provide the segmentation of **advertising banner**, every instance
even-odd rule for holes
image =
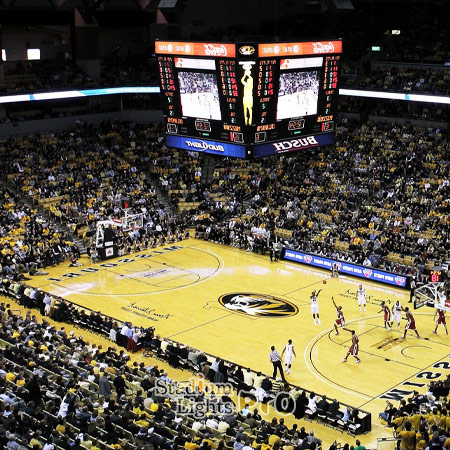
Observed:
[[[331,271],[333,263],[337,262],[339,273],[364,279],[390,285],[396,287],[408,289],[410,284],[410,281],[408,276],[397,274],[352,263],[336,260],[313,254],[299,251],[296,250],[284,249],[282,255],[282,259],[316,267]]]

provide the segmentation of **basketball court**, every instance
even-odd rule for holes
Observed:
[[[82,306],[96,310],[120,320],[130,320],[134,325],[155,326],[158,334],[270,375],[272,368],[268,358],[271,345],[275,345],[280,352],[291,338],[297,355],[287,381],[372,413],[372,436],[392,436],[392,430],[384,427],[376,416],[384,409],[386,399],[397,400],[410,395],[414,389],[424,393],[430,380],[445,377],[450,369],[450,341],[441,326],[434,335],[434,309],[424,307],[413,312],[421,339],[410,333],[405,341],[401,339],[406,321],[402,320],[401,329],[395,322],[391,333],[385,329],[380,304],[385,300],[389,305],[398,300],[407,307],[409,292],[372,283],[364,283],[368,301],[367,312],[359,312],[355,293],[360,283],[358,279],[343,277],[330,279],[330,273],[283,261],[271,262],[268,256],[259,255],[230,247],[193,239],[93,264],[85,256],[81,260],[83,267],[69,268],[67,262],[50,270],[49,275],[34,278],[28,283]],[[347,328],[354,329],[359,337],[361,365],[350,356],[347,363],[341,362],[351,342],[351,334],[342,330],[337,336],[333,328],[336,312],[331,299],[343,307]],[[309,298],[311,291],[320,289],[319,302],[321,324],[315,326],[311,315]]]

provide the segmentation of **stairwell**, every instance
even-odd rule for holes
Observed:
[[[251,200],[253,196],[249,194],[244,197],[242,201],[242,210],[244,214],[251,206]]]
[[[49,214],[48,210],[42,207],[37,203],[33,203],[28,196],[24,195],[19,191],[16,190],[16,186],[11,182],[4,184],[10,191],[15,193],[19,197],[21,201],[31,209],[37,210],[38,215],[59,230],[63,232],[68,239],[69,240],[77,245],[81,254],[87,253],[87,242],[75,234],[73,232],[67,225],[57,220]]]
[[[159,181],[156,177],[151,176],[150,173],[144,172],[146,177],[150,180],[154,189],[159,203],[163,205],[166,212],[172,217],[176,217],[178,214],[178,210],[171,203],[168,195],[166,191],[161,188]]]
[[[204,154],[201,179],[200,178],[201,183],[209,183],[213,177],[213,176],[215,169],[215,164],[216,158],[214,155]]]
[[[174,217],[178,217],[178,212],[177,208],[172,205],[170,201],[169,197],[167,193],[160,184],[158,177],[151,174],[150,171],[144,170],[143,171],[141,167],[141,172],[145,175],[146,179],[150,181],[152,186],[155,191],[158,203],[163,205],[164,209],[169,216]],[[121,158],[128,163],[134,165],[135,161],[134,156],[131,157],[126,154]]]

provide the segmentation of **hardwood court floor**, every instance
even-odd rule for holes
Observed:
[[[449,360],[450,348],[448,336],[440,328],[437,335],[432,334],[434,310],[425,307],[414,312],[421,340],[410,334],[405,341],[401,340],[405,320],[398,331],[396,323],[392,332],[383,329],[383,316],[379,312],[381,301],[400,301],[405,307],[410,296],[401,290],[372,283],[364,283],[368,298],[367,312],[359,312],[355,294],[360,280],[349,278],[329,279],[330,273],[286,262],[270,262],[269,257],[246,252],[230,247],[194,239],[145,251],[101,263],[91,264],[86,257],[82,258],[83,267],[69,269],[68,262],[52,269],[47,276],[34,277],[29,283],[83,306],[98,310],[117,319],[130,321],[137,325],[155,326],[159,334],[237,363],[271,374],[271,365],[268,359],[271,344],[281,351],[288,339],[292,338],[297,355],[287,381],[372,412],[373,436],[392,436],[391,430],[386,430],[376,417],[384,409],[386,396],[407,397],[414,388],[425,393],[428,380],[444,377],[450,368]],[[343,331],[336,337],[333,326],[336,312],[331,300],[332,295],[343,308],[348,328],[355,329],[360,338],[360,356],[363,362],[357,365],[351,356],[346,364],[342,362],[350,342],[350,333]],[[224,307],[219,301],[220,296],[232,293],[271,295],[267,306],[235,310]],[[321,325],[314,326],[310,310],[309,295],[313,289],[322,289],[319,298]],[[243,299],[224,296],[222,303],[230,302],[233,308]]]

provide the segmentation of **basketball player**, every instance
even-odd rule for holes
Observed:
[[[359,285],[359,288],[358,288],[356,293],[359,309],[360,312],[363,305],[365,313],[366,311],[366,294],[365,290],[362,285]]]
[[[436,320],[436,323],[435,329],[432,333],[437,334],[438,325],[441,324],[444,326],[447,336],[448,334],[448,330],[447,330],[445,314],[445,310],[438,308],[437,307],[433,320],[435,320]],[[436,318],[436,316],[438,316],[437,319],[437,321]]]
[[[394,319],[396,320],[398,325],[398,329],[400,329],[401,317],[402,307],[399,301],[397,300],[395,304],[393,305],[392,310],[393,319],[392,320],[392,326],[393,324]]]
[[[332,278],[338,277],[339,267],[338,263],[337,262],[333,262],[331,270],[332,270]]]
[[[391,331],[392,322],[391,317],[391,311],[384,301],[382,301],[381,304],[382,309],[379,311],[377,312],[383,312],[384,314],[384,328],[388,328],[388,331]]]
[[[289,339],[288,342],[282,352],[281,356],[282,358],[284,354],[284,370],[286,374],[290,374],[290,370],[292,362],[294,355],[296,358],[296,355],[293,344],[291,339]]]
[[[352,341],[350,346],[345,357],[342,361],[347,363],[347,359],[349,355],[351,355],[356,359],[356,363],[360,363],[361,361],[362,360],[358,357],[359,347],[359,339],[354,330],[350,330],[343,327],[343,330],[350,332],[351,332],[352,336]]]
[[[417,336],[420,340],[420,336],[418,333],[417,328],[416,330],[415,320],[413,316],[408,307],[407,306],[404,310],[406,314],[405,320],[407,320],[407,323],[405,327],[404,334],[402,338],[402,339],[406,339],[406,335],[408,330],[414,330]]]
[[[335,320],[334,327],[336,331],[335,334],[338,335],[339,335],[338,326],[341,326],[343,329],[345,326],[345,321],[343,313],[342,306],[337,306],[335,302],[333,296],[332,299],[334,305],[336,309],[337,315],[337,319]]]
[[[244,115],[245,125],[252,125],[252,119],[253,97],[253,78],[251,74],[252,63],[248,63],[243,65],[244,73],[243,77],[241,79],[241,83],[243,86],[244,91],[243,96],[243,101]]]
[[[314,325],[316,325],[316,315],[317,317],[317,322],[319,325],[321,324],[319,316],[318,296],[321,291],[321,289],[320,288],[317,292],[315,291],[312,292],[310,298],[311,306],[311,310],[314,322]]]
[[[444,290],[440,290],[439,287],[437,291],[437,296],[439,301],[439,305],[444,306],[446,301],[446,294]]]

